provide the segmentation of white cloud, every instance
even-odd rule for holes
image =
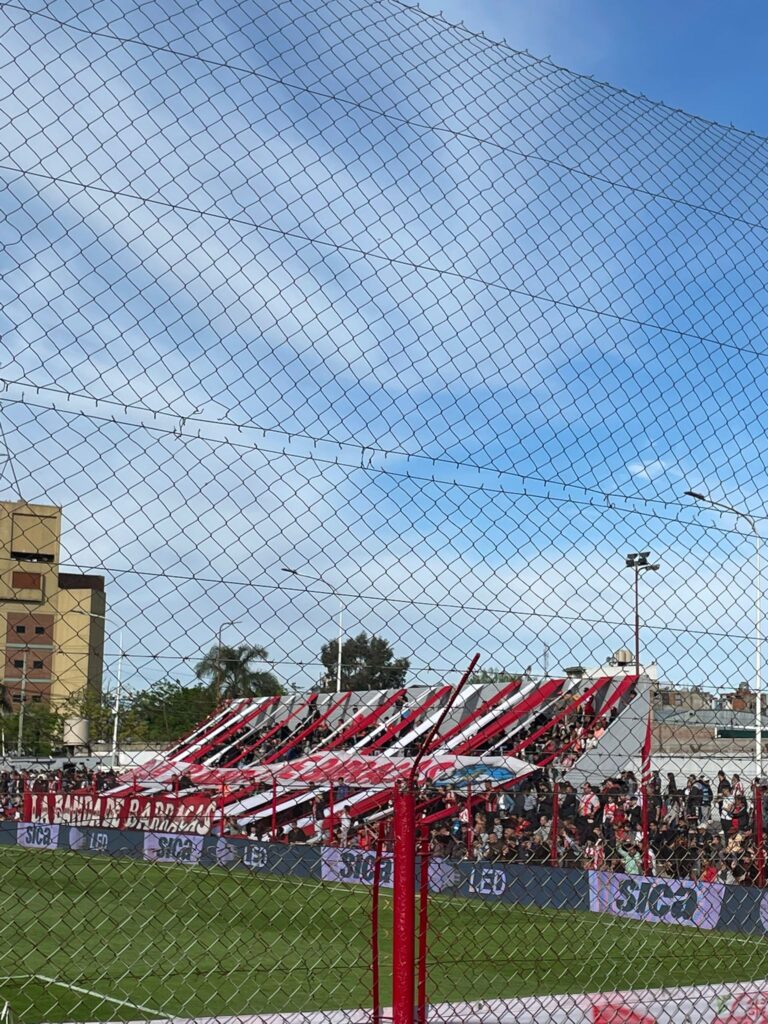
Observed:
[[[627,468],[632,475],[646,481],[653,481],[661,477],[666,477],[670,479],[681,479],[682,475],[678,467],[672,461],[661,458],[646,462],[642,461],[637,461],[629,464]]]

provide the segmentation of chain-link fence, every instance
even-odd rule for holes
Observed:
[[[761,538],[765,528],[766,141],[591,80],[393,0],[276,0],[272,2],[1,2],[0,621],[4,668],[0,724],[1,1004],[7,1021],[288,1020],[309,1024],[537,1021],[723,1024],[768,1019]]]

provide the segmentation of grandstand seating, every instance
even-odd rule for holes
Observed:
[[[161,758],[128,778],[122,777],[115,793],[129,786],[146,793],[217,788],[223,815],[238,830],[252,824],[264,835],[275,825],[296,821],[309,837],[316,831],[317,803],[322,803],[321,830],[337,828],[343,810],[354,820],[371,818],[389,805],[392,784],[370,784],[383,757],[397,763],[414,756],[429,739],[426,755],[435,769],[450,775],[450,765],[491,764],[505,786],[541,767],[578,762],[589,742],[594,750],[593,726],[600,721],[604,732],[598,744],[608,745],[614,720],[628,714],[638,688],[636,675],[616,675],[585,682],[570,678],[512,680],[463,686],[442,724],[439,735],[430,739],[430,733],[454,693],[453,685],[380,691],[308,694],[227,701]],[[435,821],[441,816],[440,801],[425,799],[421,811]]]

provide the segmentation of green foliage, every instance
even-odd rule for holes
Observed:
[[[159,744],[174,741],[195,728],[216,707],[217,695],[221,700],[239,697],[257,697],[285,693],[275,675],[256,666],[267,657],[267,651],[257,646],[244,644],[237,647],[214,646],[196,666],[196,682],[186,684],[177,679],[164,678],[133,694],[123,694],[120,716],[120,743],[138,743]],[[53,710],[47,704],[26,704],[23,742],[25,753],[36,756],[47,756],[61,752],[64,719],[73,715],[89,720],[91,744],[110,744],[112,740],[114,693],[96,696],[91,694],[72,697]],[[18,712],[4,718],[6,751],[15,750],[18,731]]]
[[[89,732],[91,744],[111,742],[113,721],[114,694],[110,693],[96,695],[91,694],[74,696],[65,701],[59,709],[60,717],[80,717],[89,720]]]
[[[120,742],[142,741],[152,743],[168,742],[177,739],[191,730],[215,708],[215,695],[211,687],[205,684],[184,685],[180,681],[163,678],[146,688],[131,695],[126,702],[125,714],[121,713]]]
[[[63,725],[63,719],[43,703],[30,703],[25,706],[23,729],[23,753],[28,756],[48,757],[60,750]],[[18,711],[2,719],[2,727],[5,732],[5,749],[8,754],[15,752],[18,737],[19,715]]]
[[[478,685],[497,684],[505,684],[517,680],[521,680],[523,675],[519,670],[506,670],[494,668],[489,668],[476,671],[470,676],[469,683]]]
[[[343,691],[397,688],[403,686],[410,662],[407,658],[395,659],[390,645],[384,638],[362,632],[355,637],[349,638],[342,643],[342,660],[341,687]],[[322,646],[321,660],[326,671],[320,685],[324,690],[335,690],[338,653],[338,641],[334,640]]]
[[[280,695],[285,692],[274,674],[254,667],[255,664],[267,658],[267,652],[264,648],[247,644],[243,644],[236,647],[214,645],[197,665],[194,671],[198,680],[209,680],[211,692],[219,695],[221,699],[226,699]]]

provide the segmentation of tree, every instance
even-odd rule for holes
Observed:
[[[481,685],[496,684],[505,684],[514,681],[521,681],[523,677],[523,673],[518,670],[506,670],[494,668],[483,669],[473,672],[468,681],[471,684]]]
[[[342,651],[341,689],[345,691],[350,690],[359,691],[363,690],[397,688],[403,685],[410,664],[407,658],[394,659],[392,647],[385,639],[374,635],[369,637],[364,631],[342,642]],[[338,640],[332,640],[321,648],[321,662],[326,670],[320,686],[326,690],[335,690],[338,653]]]
[[[113,721],[114,693],[103,693],[97,694],[81,692],[65,699],[58,708],[58,714],[64,718],[75,717],[87,719],[89,723],[89,732],[90,744],[111,742]]]
[[[281,695],[285,692],[274,674],[270,672],[254,669],[254,663],[267,659],[267,652],[264,648],[252,645],[243,644],[236,647],[214,645],[197,665],[195,669],[198,680],[210,680],[210,685],[213,693],[222,699]]]
[[[49,757],[61,748],[63,724],[63,718],[55,713],[47,703],[29,703],[25,704],[22,745],[24,754],[35,757]],[[19,715],[18,711],[3,718],[4,742],[7,752],[15,751],[18,735]]]
[[[211,687],[204,684],[183,685],[180,681],[164,678],[129,696],[121,713],[121,735],[123,742],[137,741],[146,742],[169,742],[177,739],[193,730],[215,707],[215,696]]]

